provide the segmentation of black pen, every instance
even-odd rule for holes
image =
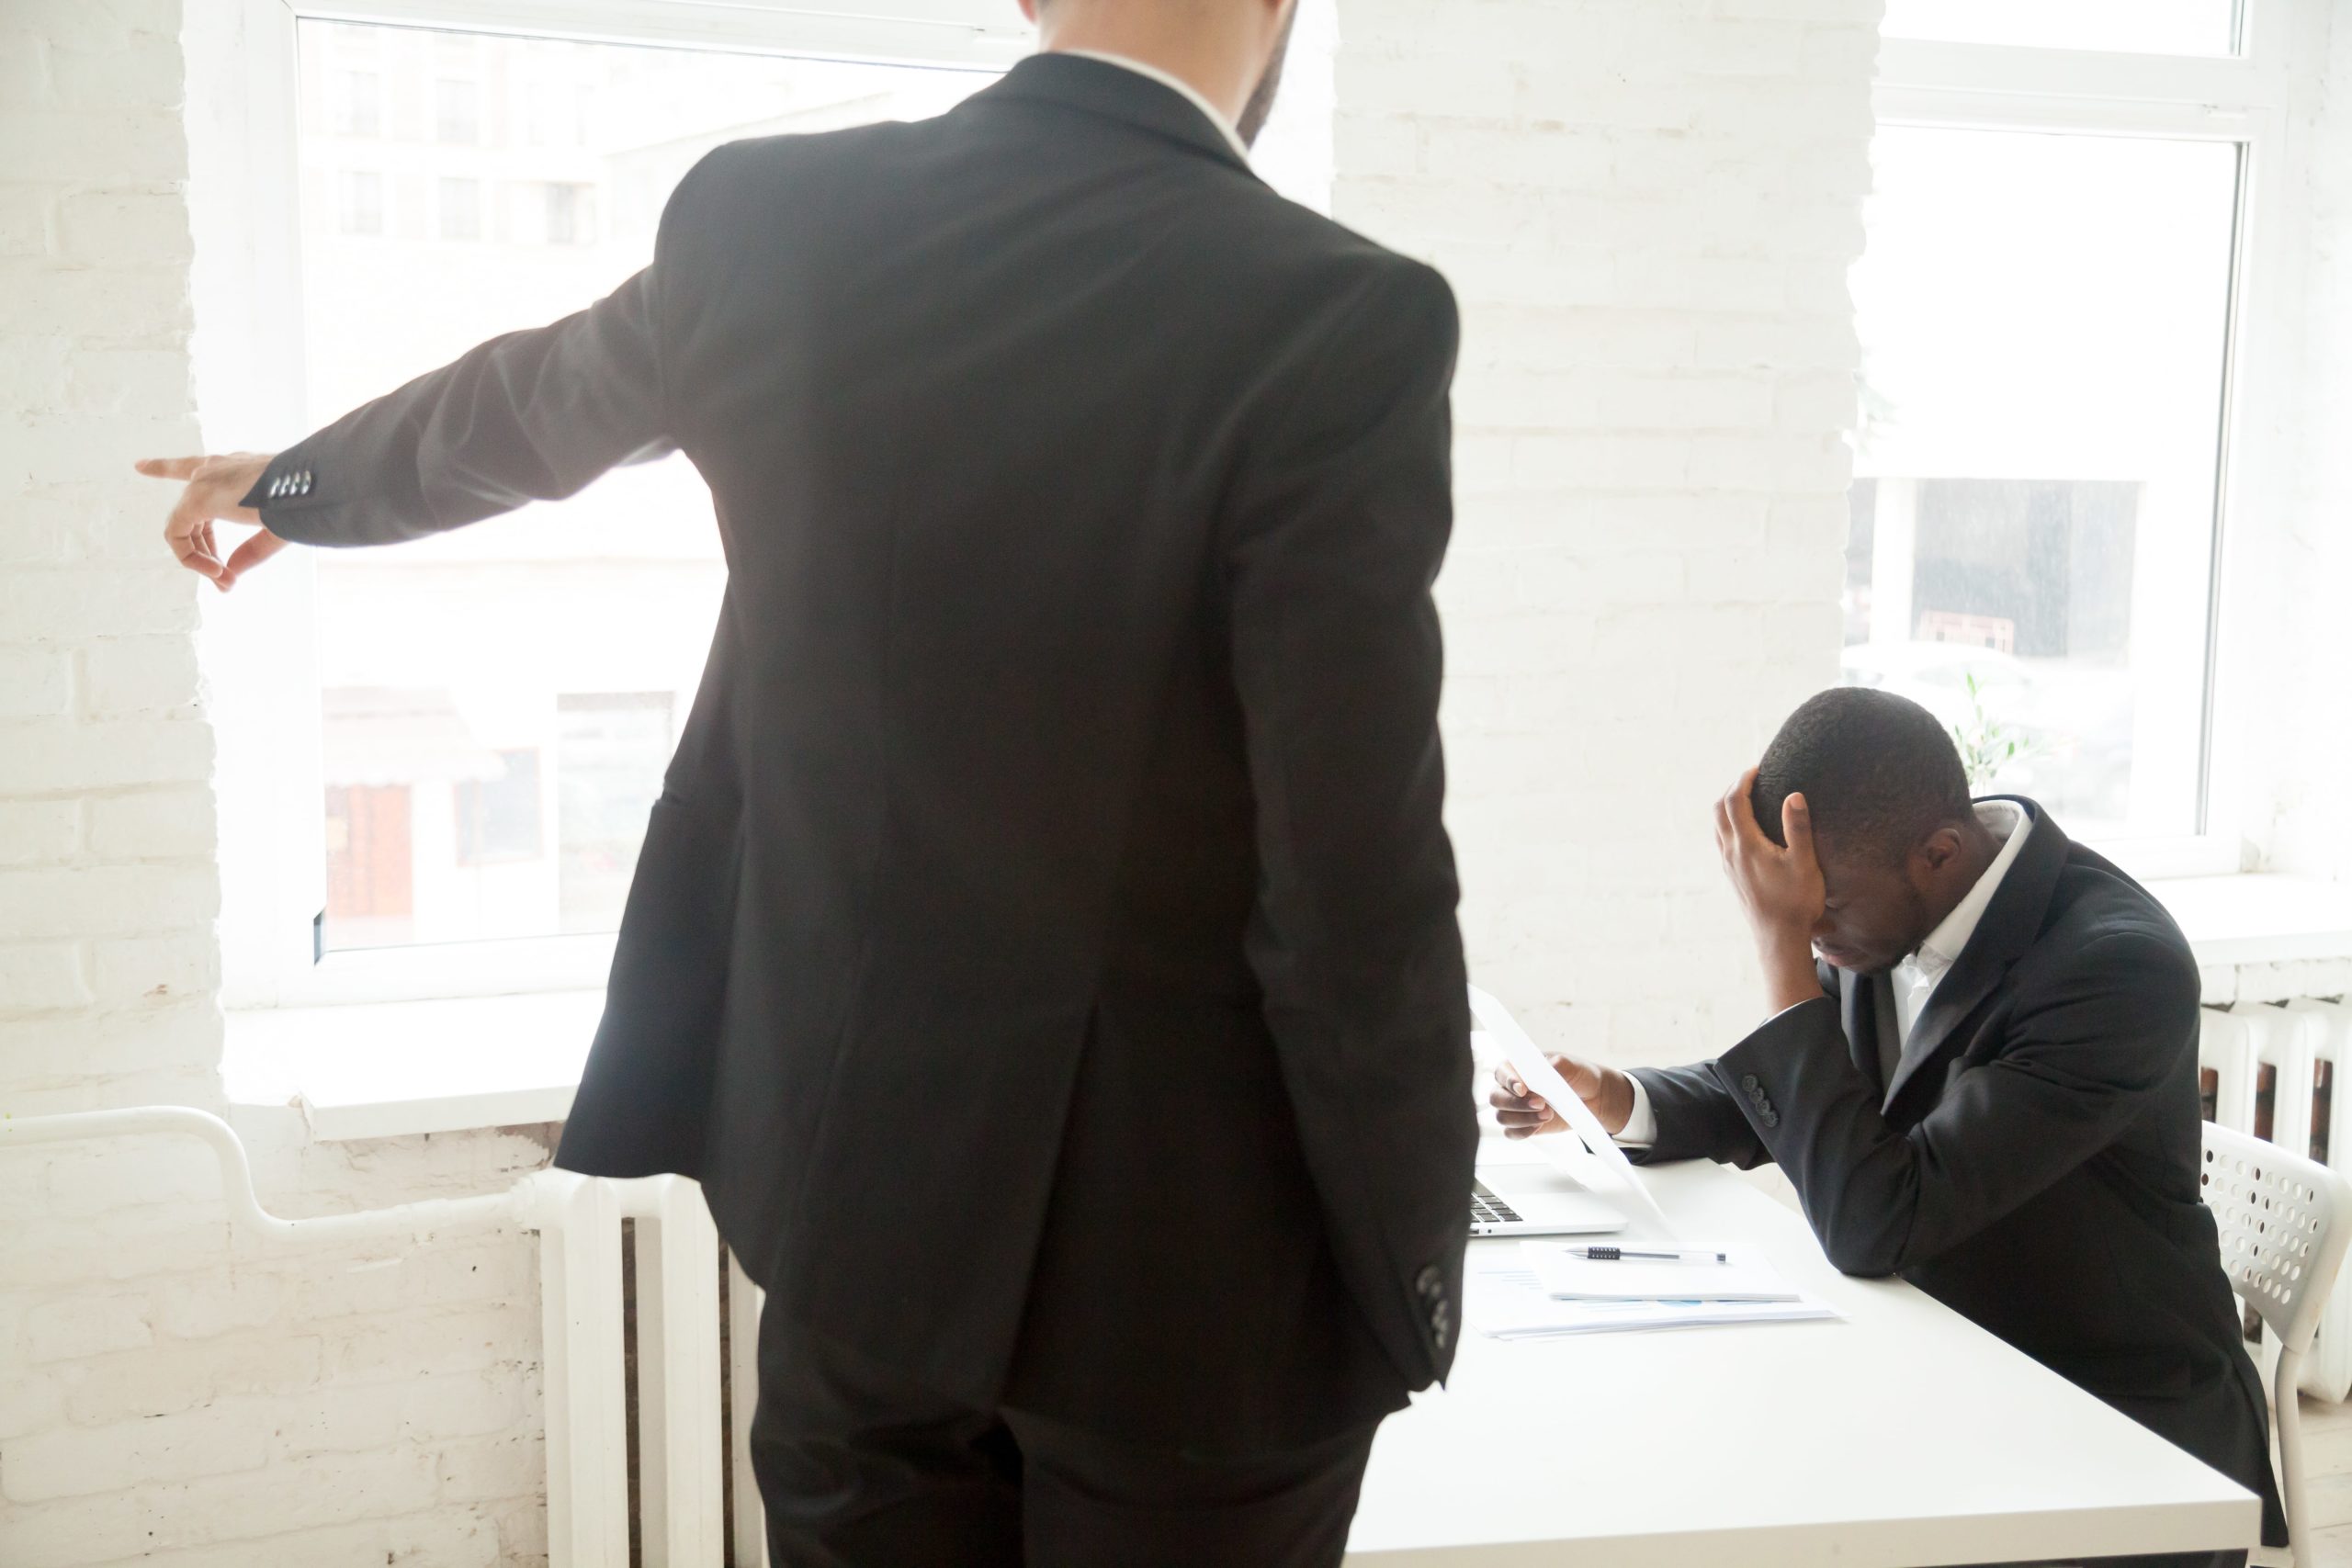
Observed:
[[[1701,1249],[1660,1249],[1655,1250],[1626,1248],[1611,1246],[1571,1246],[1562,1249],[1567,1253],[1592,1261],[1643,1260],[1678,1262],[1728,1264],[1727,1252]]]

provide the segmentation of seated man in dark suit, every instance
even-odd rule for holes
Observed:
[[[2261,1495],[2266,1542],[2285,1540],[2268,1454],[2267,1409],[2200,1192],[2197,965],[2173,920],[2145,890],[2022,797],[1971,799],[1955,746],[1928,710],[1885,692],[1841,687],[1804,704],[1716,809],[1717,841],[1759,948],[1770,1013],[1764,1024],[1713,1062],[1628,1073],[1556,1058],[1569,1083],[1639,1162],[1707,1157],[1746,1168],[1778,1162],[1832,1262],[1849,1274],[1901,1277]],[[1552,1131],[1563,1123],[1504,1066],[1492,1102],[1511,1136]],[[2132,1559],[2152,1568],[2243,1562],[2233,1552]]]

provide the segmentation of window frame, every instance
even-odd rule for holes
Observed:
[[[2243,0],[2236,56],[2177,56],[1883,38],[1872,106],[1877,124],[2229,142],[2238,147],[2239,187],[2222,375],[2214,519],[2211,543],[2196,825],[2190,833],[2096,840],[2097,847],[2141,877],[2233,874],[2247,867],[2247,844],[2258,837],[2259,746],[2250,729],[2262,707],[2248,655],[2265,527],[2278,513],[2289,451],[2282,404],[2296,362],[2289,309],[2302,222],[2295,196],[2304,155],[2296,113],[2302,106],[2294,59],[2314,57],[2314,29],[2325,26],[2312,0]]]
[[[311,20],[1001,72],[1034,49],[1034,32],[1005,0],[828,0],[822,11],[799,8],[806,0],[732,0],[725,6],[664,0],[228,0],[188,42],[192,68],[211,73],[237,114],[191,128],[192,222],[210,238],[196,274],[198,418],[209,450],[270,449],[308,426],[303,367],[298,27]],[[612,933],[582,933],[323,952],[318,921],[326,901],[315,572],[307,552],[294,551],[239,588],[232,604],[207,604],[199,636],[216,738],[220,858],[223,1006],[237,1009],[355,1004],[602,987],[612,960]]]

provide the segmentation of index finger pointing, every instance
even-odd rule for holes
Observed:
[[[204,459],[198,456],[168,458],[149,457],[135,460],[135,470],[149,477],[185,480],[193,479]]]

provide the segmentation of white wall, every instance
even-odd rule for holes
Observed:
[[[1860,247],[1878,0],[1722,0],[1702,6],[1627,0],[1342,0],[1335,215],[1445,270],[1463,305],[1465,344],[1456,388],[1458,534],[1441,587],[1448,650],[1445,726],[1472,969],[1549,1044],[1653,1063],[1711,1054],[1753,1024],[1758,1003],[1752,962],[1714,859],[1710,807],[1796,702],[1835,680],[1856,348],[1845,272]]]
[[[2301,299],[2290,320],[2303,352],[2301,381],[2283,413],[2295,440],[2285,451],[2293,467],[2280,518],[2266,520],[2275,532],[2260,562],[2284,616],[2274,656],[2278,695],[2266,714],[2277,746],[2276,815],[2265,868],[2352,880],[2352,645],[2346,611],[2352,606],[2352,20],[2337,6],[2324,53],[2324,79],[2307,141],[2306,247],[2301,262]]]
[[[14,1116],[160,1100],[220,1109],[213,746],[196,676],[199,581],[169,564],[159,539],[167,491],[128,471],[132,457],[198,449],[189,382],[190,254],[178,0],[10,0],[0,15],[0,1112]],[[232,1251],[209,1155],[149,1140],[0,1154],[0,1560],[16,1568],[141,1560],[178,1568],[401,1562],[461,1564],[541,1559],[535,1255],[526,1238],[491,1238],[403,1258]],[[265,1201],[285,1213],[323,1213],[495,1188],[545,1157],[545,1137],[501,1135],[309,1147],[291,1111],[238,1119],[256,1155]]]

